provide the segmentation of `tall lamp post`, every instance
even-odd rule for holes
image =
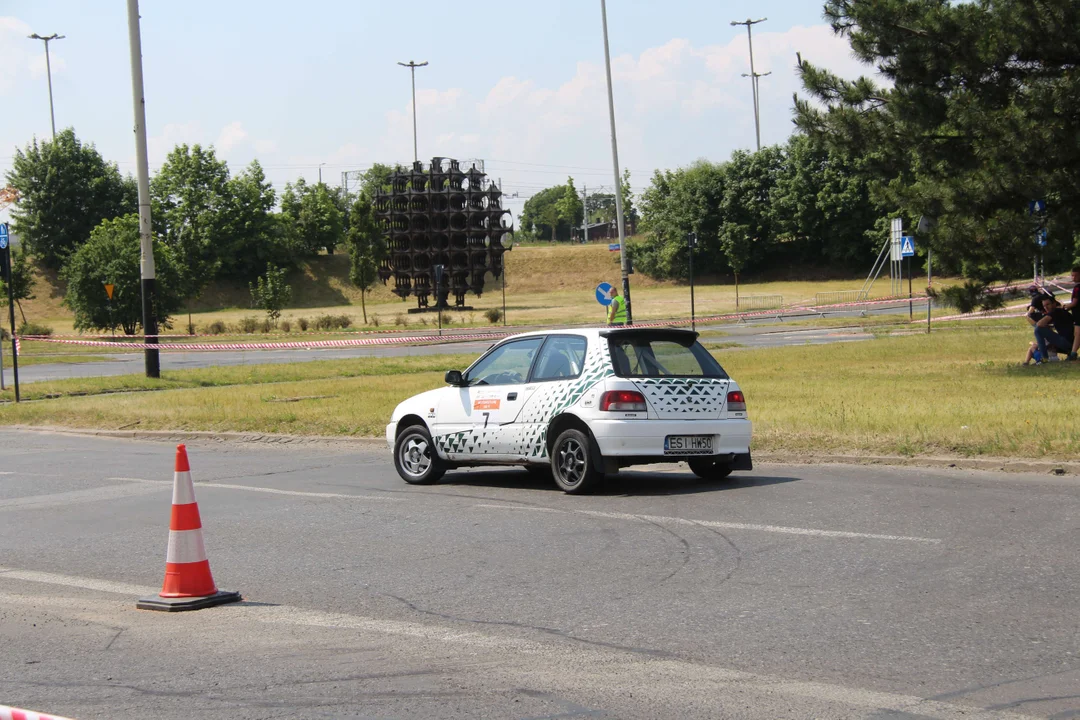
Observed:
[[[147,346],[145,350],[145,372],[147,377],[160,378],[159,352],[156,348],[158,341],[154,298],[155,294],[155,269],[151,230],[151,207],[147,147],[144,88],[142,69],[141,39],[138,0],[127,0],[130,54],[131,58],[133,100],[136,139],[138,206],[141,248],[141,261],[140,265],[142,302],[142,313],[144,340]]]
[[[49,36],[41,36],[35,33],[28,36],[28,38],[43,41],[45,46],[50,108],[50,115],[52,134],[53,139],[55,139],[55,121],[54,114],[53,95],[51,81],[51,63],[49,51],[49,42],[53,40],[65,39],[64,35],[53,34]]]
[[[605,0],[601,0],[601,5],[604,45],[605,64],[609,110],[613,162],[616,210],[619,241],[623,296],[626,304],[627,326],[632,325],[632,308],[630,291],[628,258],[626,249],[625,224],[623,215],[622,186],[618,157],[616,129],[613,98],[612,82]]]
[[[398,65],[409,68],[411,73],[412,89],[413,131],[414,129],[414,162],[418,161],[417,142],[417,127],[416,116],[417,114],[415,92],[415,68],[422,67],[429,65],[428,61],[424,61],[420,63],[416,63],[412,60],[408,63],[397,62]]]
[[[696,232],[690,232],[687,237],[688,246],[689,268],[689,274],[691,297],[691,314],[692,330],[696,330],[695,311],[694,281],[693,268],[694,249],[697,247],[697,236]]]
[[[757,20],[748,19],[742,22],[736,21],[731,21],[731,26],[745,25],[747,29],[749,46],[750,60],[750,76],[752,80],[753,101],[756,136],[756,141],[757,151],[761,149],[760,136],[760,124],[758,80],[760,76],[756,74],[754,67],[754,61],[752,43],[752,26],[758,24],[767,20],[767,18],[762,18]]]

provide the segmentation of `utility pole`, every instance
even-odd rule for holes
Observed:
[[[745,25],[747,29],[749,46],[750,62],[750,76],[752,80],[753,102],[755,122],[756,138],[756,145],[759,152],[761,148],[760,133],[759,93],[758,80],[759,75],[755,72],[753,51],[752,44],[752,26],[767,20],[767,18],[763,18],[756,20],[748,19],[742,22],[734,21],[730,23],[733,26]]]
[[[320,163],[318,167],[318,176],[319,180],[318,181],[321,186],[322,184],[322,166],[326,164],[325,161],[324,163]]]
[[[418,161],[417,142],[416,104],[415,93],[415,69],[418,67],[428,66],[428,61],[424,61],[420,63],[416,63],[410,60],[409,63],[398,62],[399,65],[410,69],[412,82],[412,101],[413,119],[414,141],[414,162]]]
[[[53,40],[65,39],[65,36],[55,34],[43,37],[35,33],[28,36],[29,39],[42,40],[45,46],[50,107],[50,114],[52,134],[53,139],[55,140],[55,121],[54,114],[53,95],[51,81],[51,64],[48,43]]]
[[[632,325],[632,309],[630,291],[628,258],[626,248],[625,227],[621,194],[622,184],[619,166],[610,59],[605,0],[601,0],[601,4],[606,74],[609,110],[615,186],[615,196],[623,291],[623,295],[626,305],[627,320],[626,325]]]
[[[149,184],[144,87],[143,81],[140,24],[138,0],[127,0],[128,17],[137,162],[137,179],[141,249],[140,273],[141,277],[142,313],[144,340],[147,345],[158,345],[157,322],[155,312],[155,268],[151,230],[151,204]],[[145,372],[147,377],[160,378],[159,350],[147,347],[145,351]]]
[[[587,246],[588,240],[588,226],[589,222],[588,213],[587,186],[583,184],[583,234],[584,242]]]

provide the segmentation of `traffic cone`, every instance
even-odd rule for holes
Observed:
[[[140,598],[137,603],[137,609],[168,611],[194,610],[241,600],[240,593],[218,590],[212,577],[203,541],[201,521],[196,500],[185,445],[177,445],[170,530],[163,587],[158,597]]]

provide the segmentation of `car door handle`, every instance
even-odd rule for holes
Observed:
[[[507,400],[511,401],[516,400],[518,396],[518,392],[509,392],[507,396]]]

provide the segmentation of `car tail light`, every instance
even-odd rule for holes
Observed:
[[[645,398],[639,391],[616,390],[603,393],[600,400],[600,411],[645,412],[647,408]]]
[[[737,391],[730,391],[727,396],[727,406],[729,411],[746,411],[745,395],[740,391],[736,390]]]

